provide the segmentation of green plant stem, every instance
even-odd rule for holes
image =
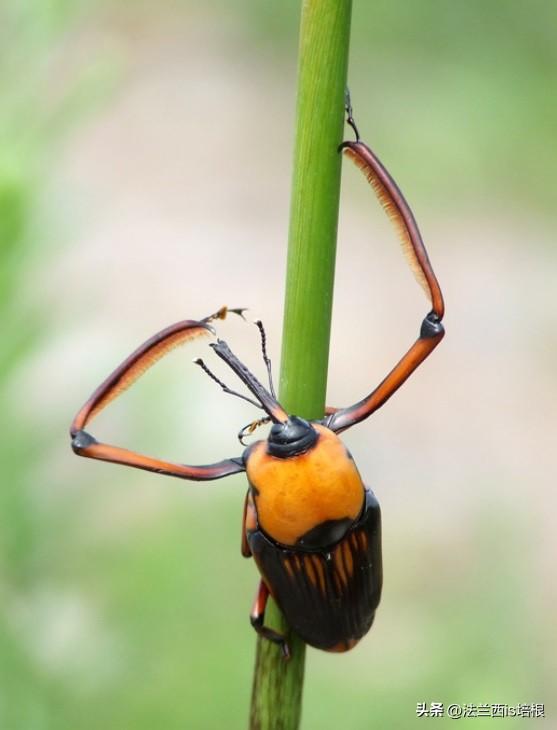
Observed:
[[[337,150],[342,138],[352,0],[304,0],[301,19],[295,152],[287,269],[280,388],[280,401],[287,411],[311,419],[324,415],[332,304],[340,185],[341,157]],[[300,724],[305,652],[305,644],[291,632],[276,604],[270,598],[266,612],[266,624],[287,636],[292,654],[289,662],[284,661],[277,646],[258,637],[250,725],[251,730],[296,730]]]

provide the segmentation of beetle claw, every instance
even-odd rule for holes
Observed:
[[[204,318],[201,322],[207,323],[211,321],[218,320],[224,320],[228,313],[236,314],[245,320],[243,312],[247,311],[247,308],[229,308],[225,305],[218,310],[214,313]]]
[[[280,642],[280,647],[282,655],[284,661],[289,661],[291,658],[291,653],[289,645],[286,640],[284,640]]]
[[[232,308],[228,309],[228,313],[233,313],[238,315],[239,316],[245,321],[247,321],[243,313],[249,309],[247,308]]]

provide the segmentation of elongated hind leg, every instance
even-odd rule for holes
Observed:
[[[251,624],[257,633],[263,637],[279,645],[284,659],[287,660],[290,658],[290,649],[285,637],[281,634],[265,626],[264,623],[265,610],[270,593],[268,588],[262,579],[260,581],[250,616]]]
[[[338,433],[363,420],[384,404],[431,353],[444,336],[444,329],[441,321],[444,314],[444,304],[441,290],[433,270],[416,222],[411,210],[402,193],[388,172],[369,147],[358,139],[354,142],[344,142],[341,146],[342,151],[361,169],[372,186],[380,202],[399,233],[404,253],[417,280],[424,290],[431,303],[431,310],[423,320],[418,339],[377,387],[368,395],[354,405],[341,409],[328,408],[325,423],[332,430]],[[351,109],[349,109],[349,124],[351,117]]]
[[[77,455],[120,464],[158,473],[194,480],[213,480],[245,470],[242,457],[228,459],[209,465],[193,466],[164,461],[140,454],[120,447],[98,442],[91,434],[84,430],[88,423],[113,400],[128,388],[148,369],[166,354],[178,346],[201,335],[213,333],[210,322],[217,319],[225,319],[228,310],[240,315],[243,310],[229,310],[225,307],[201,320],[184,320],[164,329],[146,341],[117,367],[94,392],[74,418],[70,430],[72,448]]]

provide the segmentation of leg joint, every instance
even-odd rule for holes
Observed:
[[[95,438],[85,431],[81,430],[76,432],[72,439],[71,445],[74,452],[79,455],[85,449],[97,443],[98,443]]]
[[[429,339],[442,337],[445,331],[440,319],[436,313],[432,311],[424,319],[421,326],[420,335],[420,339]]]

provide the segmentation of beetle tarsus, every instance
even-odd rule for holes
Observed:
[[[285,661],[288,661],[291,657],[291,653],[289,645],[285,637],[281,634],[263,625],[263,615],[257,616],[252,615],[250,618],[251,625],[260,636],[278,645],[281,651],[282,656]]]
[[[353,117],[353,112],[351,100],[350,92],[348,87],[346,87],[345,94],[345,109],[347,116],[346,122],[353,130],[356,137],[356,142],[360,142],[360,137],[359,132]]]
[[[280,644],[280,646],[283,658],[285,661],[289,661],[291,657],[291,654],[289,645],[287,641],[283,640]]]
[[[290,648],[285,636],[278,632],[265,626],[264,621],[266,605],[270,594],[269,589],[263,580],[260,580],[250,617],[251,625],[260,636],[276,644],[280,647],[283,658],[286,662],[291,656]]]
[[[238,434],[238,439],[243,446],[248,446],[244,441],[246,436],[250,435],[260,426],[270,422],[271,418],[267,416],[260,419],[254,421],[248,424],[241,429]]]
[[[236,314],[245,320],[244,313],[248,308],[230,308],[224,305],[216,312],[206,317],[201,321],[205,323],[219,319],[224,320],[229,313]]]

